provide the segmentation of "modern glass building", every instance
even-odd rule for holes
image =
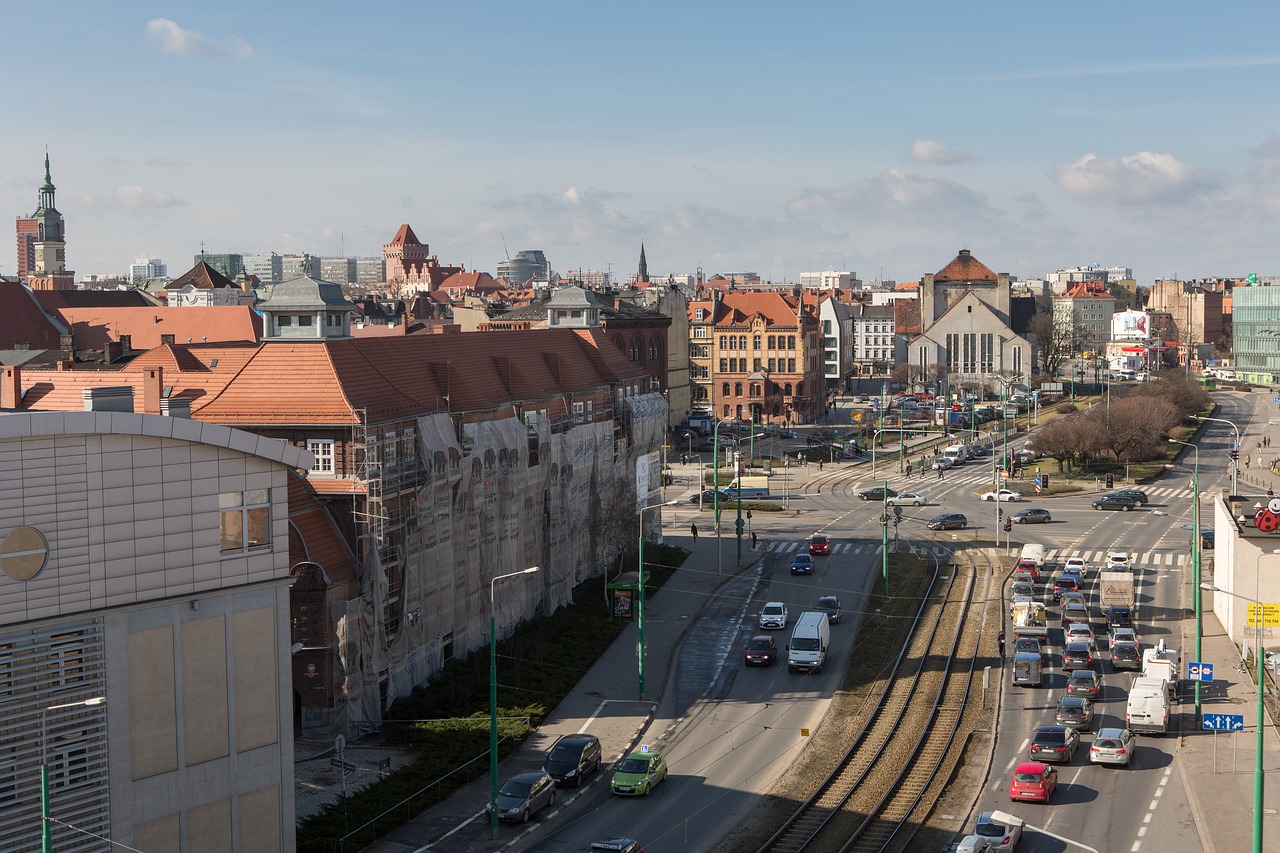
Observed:
[[[1280,285],[1259,284],[1234,288],[1232,295],[1233,344],[1234,368],[1238,378],[1262,384],[1274,383],[1280,375]]]

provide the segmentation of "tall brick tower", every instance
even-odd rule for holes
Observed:
[[[45,163],[45,178],[39,193],[39,206],[31,218],[35,224],[30,257],[33,267],[28,271],[27,284],[33,290],[74,290],[74,272],[65,269],[65,224],[55,205],[55,187],[52,182],[49,157],[46,152]],[[19,246],[22,242],[22,220],[19,220]]]

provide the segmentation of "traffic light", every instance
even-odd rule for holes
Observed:
[[[1106,488],[1109,489],[1113,488],[1114,481],[1113,476],[1110,472],[1106,476]]]
[[[1049,476],[1050,475],[1046,474],[1041,475],[1042,487],[1047,489],[1049,485]]]
[[[1229,451],[1229,455],[1230,459],[1234,462],[1238,461],[1239,457],[1239,450],[1234,448]]]
[[[1004,512],[1003,507],[998,507],[998,519],[1003,519],[1004,515]]]

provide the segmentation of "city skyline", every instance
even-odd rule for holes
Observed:
[[[917,279],[968,247],[994,270],[1026,278],[1081,265],[1130,266],[1139,280],[1276,272],[1273,233],[1280,224],[1280,133],[1269,109],[1280,64],[1264,35],[1280,14],[1272,7],[1163,5],[1158,17],[1139,7],[1107,7],[1106,19],[1061,9],[1016,7],[988,15],[948,4],[866,9],[821,3],[787,11],[748,2],[732,13],[663,2],[625,10],[568,3],[436,7],[391,2],[374,17],[343,4],[275,7],[175,5],[162,12],[130,2],[109,7],[72,3],[75,13],[51,22],[41,7],[10,5],[11,30],[57,38],[58,62],[41,65],[40,85],[12,86],[4,103],[27,124],[1,141],[0,204],[10,222],[33,213],[47,146],[67,237],[67,266],[82,274],[126,273],[135,257],[160,257],[179,273],[198,251],[373,256],[407,222],[442,262],[488,272],[521,250],[542,249],[554,269],[610,269],[621,280],[635,270],[643,241],[652,274],[751,270],[777,282],[821,269],[855,270],[861,278]],[[0,274],[15,274],[12,248],[0,257]]]

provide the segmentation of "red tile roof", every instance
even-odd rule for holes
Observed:
[[[402,224],[388,245],[403,245],[407,244],[414,245],[422,245],[410,227],[407,223]]]
[[[355,557],[322,502],[315,496],[319,493],[330,493],[313,487],[317,481],[302,478],[291,472],[288,477],[288,501],[289,523],[296,529],[307,560],[319,564],[331,583],[340,584],[354,579],[357,573]],[[351,481],[331,481],[327,483]]]
[[[30,290],[15,282],[0,280],[0,349],[13,349],[18,344],[27,344],[33,349],[59,349],[62,331],[57,324],[42,308]]]
[[[720,302],[721,309],[714,322],[719,326],[733,326],[744,325],[749,319],[757,314],[763,315],[770,325],[787,326],[797,326],[797,300],[793,296],[775,291],[725,291]],[[805,314],[812,316],[812,310],[806,310]]]
[[[207,262],[201,261],[190,270],[168,284],[164,289],[169,290],[177,290],[189,284],[194,287],[201,289],[228,288],[239,289],[234,282],[212,267]]]
[[[914,335],[921,334],[922,330],[921,302],[917,299],[904,299],[893,300],[895,334]]]
[[[896,291],[913,291],[919,289],[919,281],[911,281],[909,282],[898,282],[893,289]]]
[[[102,350],[107,341],[118,341],[122,335],[130,335],[133,349],[149,350],[161,345],[161,334],[171,334],[176,343],[256,341],[262,337],[262,317],[246,306],[230,306],[83,308],[64,308],[57,312],[61,320],[70,327],[76,349]]]
[[[998,277],[994,272],[971,255],[969,250],[965,249],[960,251],[956,258],[935,274],[934,279],[935,283],[950,282],[983,281],[997,282]]]

